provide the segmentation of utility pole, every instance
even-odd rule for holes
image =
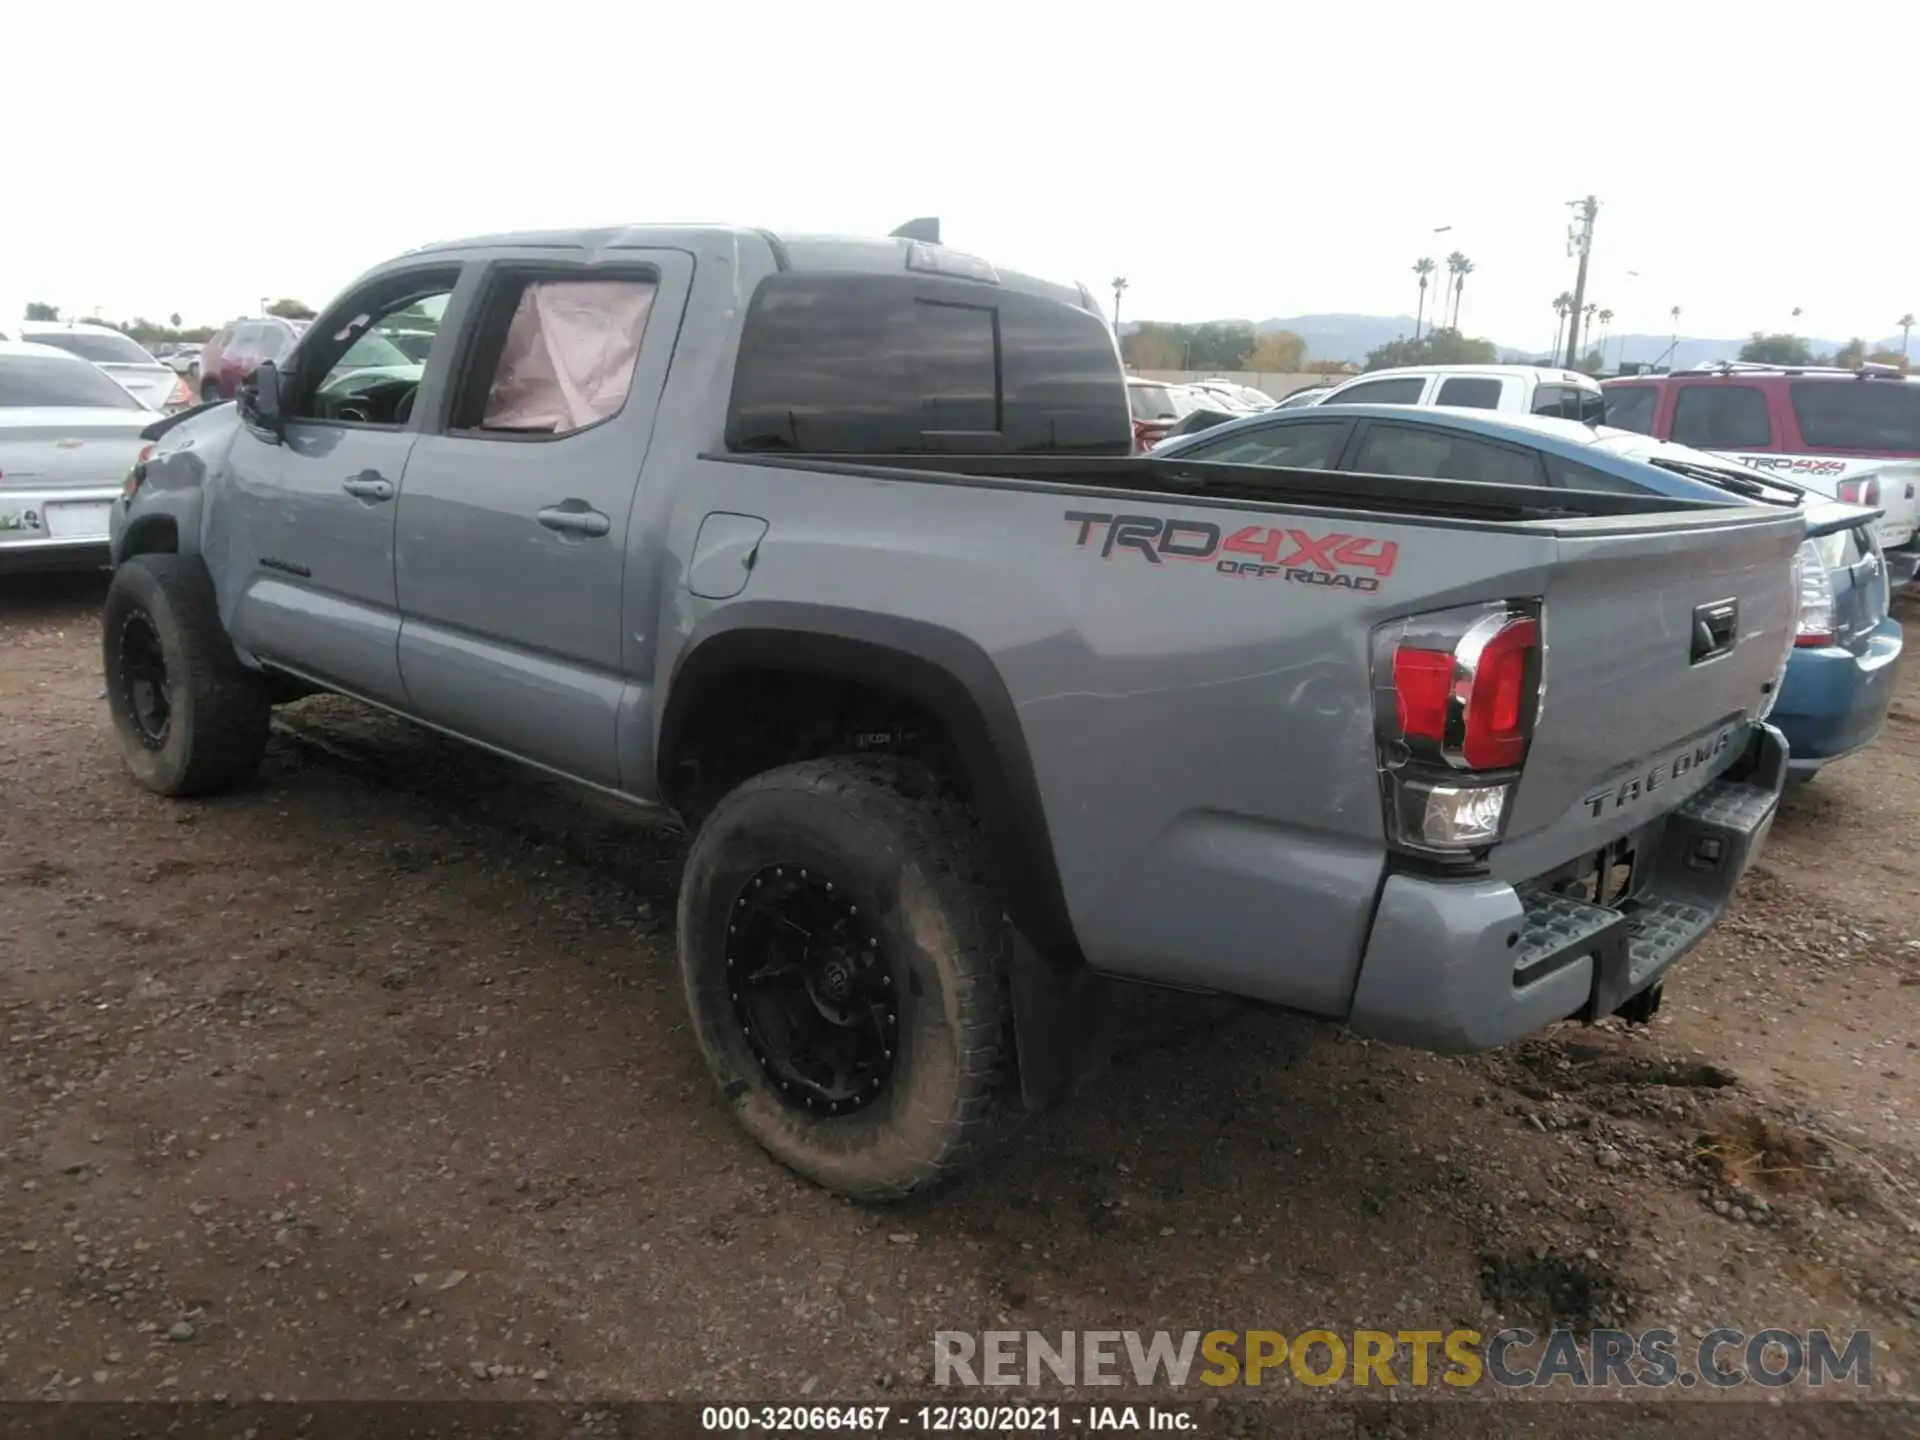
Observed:
[[[1568,202],[1575,208],[1578,218],[1576,225],[1569,232],[1570,252],[1578,255],[1577,274],[1567,340],[1567,368],[1574,368],[1579,355],[1578,346],[1580,324],[1584,303],[1594,223],[1599,208],[1597,199],[1590,195],[1582,201]]]

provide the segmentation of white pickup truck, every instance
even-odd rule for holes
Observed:
[[[1328,391],[1314,404],[1397,404],[1467,408],[1546,415],[1597,424],[1603,416],[1603,395],[1597,380],[1572,370],[1522,365],[1433,365],[1385,369],[1366,373]]]

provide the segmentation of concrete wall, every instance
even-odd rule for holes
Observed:
[[[1309,386],[1340,382],[1352,377],[1343,375],[1327,376],[1311,372],[1275,372],[1131,370],[1128,373],[1147,379],[1179,384],[1216,376],[1259,390],[1277,399]]]

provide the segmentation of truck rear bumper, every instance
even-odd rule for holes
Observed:
[[[1714,925],[1770,828],[1787,769],[1787,743],[1772,726],[1759,726],[1740,779],[1721,778],[1632,837],[1636,871],[1630,896],[1615,909],[1545,888],[1515,887],[1499,880],[1449,881],[1397,873],[1386,880],[1368,941],[1348,1024],[1360,1034],[1440,1052],[1468,1052],[1497,1047],[1569,1017],[1599,1018],[1654,984]]]

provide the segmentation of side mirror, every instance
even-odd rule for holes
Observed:
[[[283,437],[283,424],[280,399],[280,377],[273,361],[262,361],[251,376],[240,385],[236,393],[236,399],[241,419],[254,434],[273,443],[279,443]]]

